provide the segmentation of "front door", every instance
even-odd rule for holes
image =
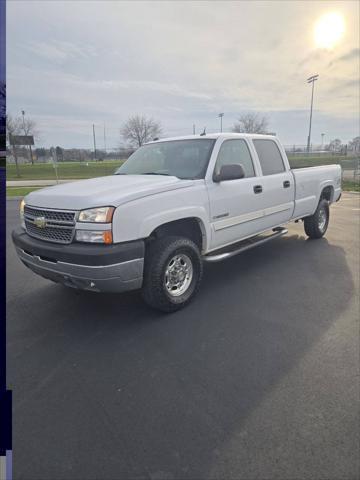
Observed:
[[[210,249],[212,250],[238,241],[246,237],[252,236],[262,230],[264,202],[262,193],[259,188],[260,183],[258,175],[262,173],[254,162],[246,139],[227,139],[221,144],[215,166],[215,173],[219,173],[221,166],[228,164],[241,164],[245,173],[245,177],[240,179],[218,182],[208,181],[208,191],[210,207],[210,218],[212,235]]]

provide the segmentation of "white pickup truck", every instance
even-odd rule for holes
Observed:
[[[79,289],[117,292],[141,288],[143,297],[148,304],[163,311],[174,311],[186,305],[198,290],[202,275],[204,261],[213,262],[222,260],[287,233],[284,225],[291,221],[303,220],[306,234],[311,238],[320,238],[326,233],[329,220],[329,205],[341,197],[341,167],[336,165],[291,169],[284,149],[276,136],[222,133],[156,140],[141,147],[111,176],[79,181],[47,188],[28,194],[20,205],[21,227],[13,231],[13,240],[18,254],[23,263],[36,273],[48,279]]]

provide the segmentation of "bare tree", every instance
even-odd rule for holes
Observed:
[[[256,112],[253,113],[249,112],[243,114],[238,117],[238,122],[234,124],[232,131],[238,133],[256,133],[263,134],[268,133],[269,122],[266,116],[260,114]]]
[[[22,130],[24,135],[31,135],[35,137],[33,138],[37,138],[39,134],[35,120],[26,117],[22,119],[22,124],[21,122]]]
[[[329,146],[329,150],[333,152],[339,152],[341,148],[342,143],[340,139],[337,138],[330,141]]]
[[[35,139],[39,137],[39,133],[36,122],[32,119],[28,117],[20,116],[13,117],[10,113],[6,117],[6,123],[7,141],[9,145],[9,135],[20,135],[33,136]],[[29,145],[29,154],[31,163],[34,164],[32,152],[31,145]]]
[[[15,135],[20,135],[22,131],[22,122],[20,117],[14,117],[10,114],[6,114],[6,139],[9,146],[10,144],[10,136]]]
[[[10,136],[16,135],[20,135],[22,127],[21,126],[21,118],[19,117],[14,117],[10,114],[6,114],[6,137],[7,145],[10,146]],[[13,145],[13,152],[16,168],[18,178],[19,176],[20,178],[20,173],[19,168],[17,154],[15,145]]]
[[[135,147],[138,147],[160,135],[162,130],[160,122],[155,121],[151,118],[147,118],[146,116],[135,115],[130,117],[120,130],[121,135],[124,139],[126,141]]]
[[[360,151],[360,136],[356,136],[358,137],[352,138],[354,139],[349,142],[349,148],[354,152],[359,153]]]

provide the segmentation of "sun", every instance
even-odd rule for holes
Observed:
[[[333,49],[338,42],[339,42],[345,31],[345,23],[343,15],[335,12],[330,12],[332,13],[327,13],[320,17],[320,18],[315,25],[314,31],[314,35],[315,43],[318,48]]]

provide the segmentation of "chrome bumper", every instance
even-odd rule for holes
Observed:
[[[73,288],[101,292],[120,292],[137,289],[142,287],[144,259],[142,258],[133,259],[116,264],[97,266],[81,265],[48,259],[43,258],[40,256],[31,254],[16,246],[16,250],[19,257],[24,264],[35,273],[45,278],[65,285]]]

